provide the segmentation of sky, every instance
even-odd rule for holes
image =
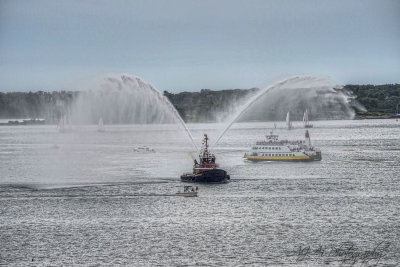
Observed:
[[[0,0],[0,91],[25,91],[82,90],[108,74],[128,73],[140,76],[161,91],[197,91],[203,88],[216,90],[225,89],[262,87],[279,78],[296,74],[306,74],[329,77],[340,84],[373,84],[400,83],[400,0],[275,0],[146,0],[142,1],[112,0],[46,0]]]

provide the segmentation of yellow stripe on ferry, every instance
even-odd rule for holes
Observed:
[[[246,158],[251,159],[269,160],[286,160],[290,159],[295,160],[309,159],[309,156],[303,155],[305,156],[257,156],[245,155]]]

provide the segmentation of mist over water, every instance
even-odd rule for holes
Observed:
[[[355,109],[364,110],[362,106],[355,101],[354,97],[351,93],[344,90],[342,86],[327,78],[307,75],[296,75],[276,82],[262,89],[257,94],[253,95],[242,105],[237,108],[236,112],[226,120],[226,125],[217,138],[214,144],[218,142],[235,122],[240,121],[263,121],[267,120],[272,121],[283,121],[286,117],[287,112],[290,112],[292,120],[302,120],[303,112],[307,109],[310,115],[310,120],[335,119],[353,119],[355,114]]]
[[[72,122],[79,124],[97,124],[101,117],[105,124],[173,124],[175,123],[185,131],[193,145],[195,149],[197,149],[192,136],[186,125],[175,108],[165,96],[152,85],[141,78],[133,75],[125,74],[119,75],[110,75],[104,78],[103,82],[93,90],[82,93],[72,107]]]
[[[105,124],[128,124],[173,123],[178,120],[176,111],[169,101],[156,89],[151,84],[146,82],[142,78],[132,75],[122,74],[120,75],[110,75],[104,78],[102,82],[93,89],[83,92],[76,101],[72,108],[72,112],[73,122],[83,124],[96,124],[102,117]]]

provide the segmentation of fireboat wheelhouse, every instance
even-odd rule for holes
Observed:
[[[225,183],[229,181],[230,177],[225,170],[219,169],[217,168],[215,155],[208,151],[208,138],[207,134],[204,134],[203,145],[202,149],[200,150],[199,159],[199,163],[196,159],[194,160],[193,173],[186,173],[181,176],[181,181],[186,182],[209,183]]]
[[[255,146],[253,146],[250,152],[244,154],[244,158],[253,161],[320,161],[322,158],[321,150],[312,146],[310,136],[307,129],[305,135],[305,140],[290,141],[288,140],[279,140],[278,135],[274,135],[272,131],[269,135],[266,135],[266,140],[262,141],[257,141]]]

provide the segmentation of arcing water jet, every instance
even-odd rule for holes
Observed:
[[[178,123],[186,133],[196,150],[197,147],[190,132],[185,123],[175,108],[166,97],[159,92],[156,88],[139,77],[127,74],[120,75],[111,75],[105,78],[100,87],[88,92],[84,92],[80,95],[72,109],[72,122],[80,124],[96,124],[101,117],[105,124],[138,124],[169,123]]]
[[[274,83],[266,87],[253,96],[232,115],[216,140],[215,146],[234,123],[254,109],[262,110],[260,112],[272,112],[283,120],[285,114],[289,111],[300,109],[302,115],[305,109],[313,110],[314,114],[318,115],[320,119],[345,118],[354,118],[354,106],[358,109],[363,109],[362,106],[354,102],[353,96],[349,93],[342,90],[343,89],[331,80],[327,78],[318,77],[306,75],[296,75]]]

